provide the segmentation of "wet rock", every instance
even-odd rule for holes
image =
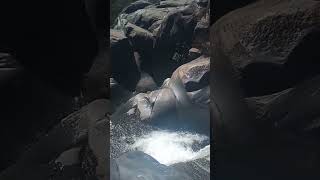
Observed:
[[[203,88],[192,92],[187,92],[187,93],[190,98],[192,103],[195,104],[196,104],[204,106],[209,106],[210,100],[210,86],[207,86]]]
[[[160,26],[157,30],[155,48],[153,61],[153,71],[155,80],[157,84],[161,84],[165,78],[168,78],[174,70],[184,63],[188,62],[188,52],[191,47],[194,33],[194,29],[198,21],[198,16],[202,10],[196,5],[193,3],[187,6],[170,12],[163,20]]]
[[[146,73],[142,73],[141,76],[141,78],[137,84],[136,88],[136,92],[141,93],[139,92],[144,92],[153,91],[157,89],[158,88],[152,77]]]
[[[208,85],[209,85],[209,80],[210,62],[210,58],[208,57],[202,56],[194,60],[179,67],[172,75],[171,79],[175,79],[176,78],[180,79],[184,86],[187,92],[188,91],[189,92],[198,90]]]
[[[169,167],[161,164],[155,160],[155,159],[148,155],[142,152],[138,151],[133,151],[124,154],[115,160],[115,162],[117,165],[119,172],[120,176],[120,180],[133,179],[137,179],[143,178],[149,180],[156,178],[158,179],[179,180],[183,179],[190,180],[192,179],[189,177],[184,173],[177,170],[172,167]]]
[[[186,162],[182,163],[179,163],[172,165],[171,166],[183,172],[185,172],[189,175],[188,176],[195,180],[198,179],[209,180],[210,178],[210,165],[209,154],[207,157],[201,158]]]
[[[138,111],[139,116],[139,120],[145,121],[146,120],[150,120],[152,112],[152,107],[153,109],[152,103],[153,103],[147,94],[141,93],[129,100],[130,107],[129,105],[126,113],[129,115],[129,116],[136,111]],[[133,108],[135,109],[132,109]]]
[[[197,4],[202,7],[207,7],[208,6],[209,0],[196,0]]]
[[[115,27],[115,29],[123,29],[123,23],[128,22],[145,29],[150,29],[148,28],[152,26],[152,24],[158,21],[163,19],[170,11],[172,9],[162,8],[148,7],[150,8],[142,9],[141,9],[129,14],[120,14],[118,18],[117,23]]]
[[[176,119],[176,100],[174,95],[172,91],[167,88],[157,90],[147,93],[140,93],[136,95],[129,100],[124,104],[119,107],[117,111],[112,116],[117,117],[122,114],[126,114],[126,116],[130,116],[137,113],[138,116],[136,120],[139,121],[146,121],[155,123],[168,123]],[[168,118],[164,117],[168,116]]]
[[[136,1],[130,4],[130,5],[123,9],[124,10],[120,13],[125,13],[127,14],[132,13],[140,9],[142,9],[152,4],[152,3],[149,2],[144,0],[140,0]]]
[[[140,74],[137,66],[134,59],[133,50],[129,42],[129,39],[125,36],[123,32],[119,30],[113,30],[113,28],[110,32],[111,59],[112,67],[112,77],[115,79],[126,88],[130,90],[134,90],[136,84],[140,78]]]
[[[135,52],[139,54],[139,57],[135,57],[138,64],[139,69],[142,71],[150,70],[150,68],[152,61],[152,57],[154,52],[153,49],[155,41],[155,38],[153,34],[147,30],[144,29],[130,23],[125,24],[125,30],[124,30],[132,45]]]
[[[168,78],[164,80],[161,86],[161,88],[169,88],[169,86],[170,78]]]
[[[191,48],[189,51],[189,57],[187,57],[191,60],[193,60],[200,57],[202,54],[202,53],[199,49],[195,48]]]
[[[135,25],[130,23],[127,23],[125,26],[125,35],[129,38],[132,43],[132,46],[141,53],[141,50],[146,49],[148,49],[144,51],[150,50],[148,51],[152,50],[155,39],[152,33],[147,30],[146,30]]]
[[[314,47],[315,42],[319,41],[319,20],[320,15],[318,9],[320,5],[318,1],[300,0],[294,2],[273,0],[271,1],[260,1],[234,11],[226,15],[220,19],[212,26],[211,30],[212,52],[217,52],[217,48],[221,48],[223,52],[227,55],[231,62],[236,75],[244,88],[246,96],[259,96],[274,93],[291,87],[305,79],[319,73],[319,63],[316,64],[319,54]],[[218,58],[213,55],[213,59]]]
[[[200,20],[197,24],[194,30],[192,45],[192,46],[200,49],[204,54],[209,55],[210,44],[209,41],[209,26],[210,22],[209,15],[207,12]]]
[[[163,8],[167,7],[171,7],[184,6],[191,4],[194,0],[182,0],[178,1],[172,0],[164,0],[166,1],[161,1],[159,6],[157,6]]]
[[[125,31],[127,36],[132,40],[133,47],[139,54],[140,69],[145,72],[146,72],[152,76],[157,84],[160,85],[164,79],[170,77],[171,73],[178,67],[187,61],[188,51],[191,47],[191,44],[193,40],[194,30],[198,22],[207,10],[201,6],[195,1],[189,0],[178,2],[168,0],[170,1],[162,1],[158,4],[151,5],[135,11],[131,13],[121,13],[118,18],[116,26],[113,28]]]
[[[110,89],[112,96],[111,94],[111,99],[110,99],[112,103],[113,109],[115,109],[121,104],[125,102],[131,98],[133,94],[132,92],[127,90],[124,88],[112,78],[110,80]]]
[[[161,24],[157,34],[157,38],[155,46],[159,51],[164,50],[164,49],[169,51],[170,53],[169,49],[173,48],[174,51],[176,45],[179,43],[185,43],[189,44],[191,42],[194,29],[196,25],[196,19],[194,13],[194,11],[198,11],[197,7],[193,5],[191,5],[187,7],[180,10],[171,11],[163,20]]]
[[[170,122],[172,124],[176,121],[178,117],[177,116],[176,98],[174,93],[170,88],[165,88],[158,91],[160,92],[158,93],[153,106],[152,111],[151,117],[152,119],[152,123],[158,125],[158,126],[169,127]]]

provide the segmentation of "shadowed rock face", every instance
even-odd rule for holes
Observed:
[[[109,100],[100,99],[93,102],[66,117],[58,124],[48,131],[46,135],[41,137],[26,150],[21,155],[16,163],[0,172],[0,179],[13,179],[30,178],[38,180],[47,179],[50,177],[57,179],[62,178],[86,177],[91,178],[95,177],[102,180],[109,176],[109,168],[107,165],[107,146],[106,142],[109,137],[107,133],[109,125],[109,120],[107,114],[111,113],[111,108]],[[62,168],[58,173],[54,168],[58,166],[57,162],[62,162],[65,168]]]
[[[258,0],[243,0],[239,1],[229,0],[225,0],[223,1],[215,1],[210,3],[211,8],[213,11],[214,12],[210,14],[210,25],[214,24],[216,21],[226,14],[234,10],[245,6]]]
[[[139,73],[137,65],[136,66],[132,48],[127,37],[126,37],[122,31],[116,30],[111,30],[110,33],[111,58],[112,70],[112,76],[120,83],[127,88],[131,90],[135,88],[135,86],[138,81],[140,77],[140,73]]]
[[[105,60],[106,54],[103,48],[107,46],[104,38],[105,20],[98,15],[102,9],[104,18],[105,11],[103,1],[57,1],[45,3],[41,1],[20,2],[14,1],[5,1],[1,7],[1,21],[3,26],[1,34],[0,51],[7,52],[12,55],[9,59],[16,59],[17,63],[3,61],[1,53],[0,64],[0,84],[1,100],[0,104],[2,124],[1,137],[6,138],[1,151],[1,170],[11,165],[6,171],[1,172],[1,179],[47,179],[52,170],[49,161],[53,160],[61,153],[69,148],[72,143],[65,129],[72,130],[60,126],[59,121],[74,110],[75,106],[73,97],[80,95],[84,76],[89,70],[95,58],[101,49],[100,58]],[[97,125],[91,125],[91,133],[99,141],[106,139],[99,134],[96,129],[103,128],[101,122]],[[92,90],[96,92],[89,92],[91,100],[101,96],[96,90]],[[89,75],[93,78],[104,76],[108,73],[96,72]],[[104,92],[107,92],[108,84],[93,83],[91,78],[90,82],[104,88]],[[81,167],[67,167],[68,171],[78,171]],[[71,153],[67,152],[63,159],[71,154],[78,154],[71,149]],[[86,142],[87,146],[96,146],[90,137],[90,145]],[[97,177],[101,176],[101,169],[97,169]],[[90,154],[89,150],[84,150],[86,155]],[[102,152],[96,151],[91,154],[99,154]],[[44,136],[47,131],[50,135]],[[78,177],[84,175],[78,173]]]
[[[29,2],[24,2],[17,6],[17,1],[7,1],[1,8],[3,20],[3,32],[1,36],[2,41],[0,47],[14,54],[19,62],[28,69],[35,73],[44,80],[55,86],[65,93],[73,95],[78,94],[81,84],[82,77],[89,69],[98,50],[96,37],[91,23],[84,6],[80,1],[57,1],[46,3],[36,0]],[[9,18],[7,18],[6,13],[16,11]]]
[[[319,54],[314,47],[319,40],[319,2],[310,0],[292,1],[281,1],[259,1],[228,13],[213,24],[211,28],[211,39],[212,67],[211,78],[213,110],[213,122],[216,144],[216,154],[215,158],[217,166],[216,174],[218,178],[229,178],[244,177],[248,179],[298,179],[302,177],[313,179],[319,178],[316,172],[319,168],[319,156],[318,111],[319,102],[318,95],[319,65],[317,61]]]
[[[319,7],[319,3],[311,0],[307,1],[302,0],[300,1],[284,1],[278,2],[274,1],[266,2],[261,1],[232,12],[223,17],[213,25],[211,33],[216,35],[212,42],[214,46],[220,46],[223,52],[227,54],[243,88],[246,96],[258,96],[283,90],[291,87],[298,82],[311,76],[318,73],[318,63],[316,63],[319,55],[314,47],[315,42],[319,40],[319,13],[317,10]]]

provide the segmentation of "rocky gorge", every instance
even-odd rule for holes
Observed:
[[[139,0],[132,3],[123,9],[114,22],[114,26],[110,31],[111,61],[112,66],[111,75],[111,100],[114,110],[111,116],[110,156],[111,160],[111,177],[115,179],[136,179],[143,178],[152,179],[156,178],[163,179],[210,179],[210,119],[209,115],[210,91],[209,84],[210,60],[208,49],[209,45],[209,2],[200,0],[164,1]]]

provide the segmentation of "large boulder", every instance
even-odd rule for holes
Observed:
[[[150,5],[151,5],[153,4],[149,2],[144,0],[139,0],[137,1],[136,1],[132,3],[128,6],[123,9],[121,13],[129,14],[134,12],[140,9],[142,9]]]
[[[134,90],[136,84],[140,78],[140,74],[137,66],[135,62],[132,46],[130,44],[129,40],[122,31],[118,30],[115,30],[111,29],[110,34],[111,57],[112,71],[112,77],[115,79],[126,88],[130,90]]]
[[[130,39],[133,45],[134,49],[138,52],[139,56],[138,60],[141,70],[151,75],[157,84],[160,85],[164,79],[170,77],[172,72],[178,67],[188,61],[188,51],[191,47],[194,36],[201,37],[201,33],[206,33],[206,32],[199,30],[203,28],[199,23],[197,30],[195,31],[197,24],[208,11],[207,7],[205,5],[207,1],[193,1],[195,0],[174,1],[168,0],[170,1],[163,1],[147,6],[144,5],[137,9],[128,12],[124,11],[118,16],[117,22],[114,28],[119,30],[123,30]],[[137,4],[146,4],[146,2],[138,1]],[[204,19],[201,21],[205,21],[209,19]],[[135,2],[131,5],[134,6]]]
[[[42,80],[54,85],[57,89],[74,96],[79,95],[83,76],[89,70],[94,58],[98,51],[98,44],[96,35],[85,8],[82,2],[74,1],[57,1],[46,3],[36,0],[28,3],[24,2],[17,7],[17,1],[8,1],[4,3],[1,17],[12,10],[17,12],[11,16],[11,20],[1,19],[3,25],[1,37],[2,41],[0,45],[0,49],[5,49],[15,54],[19,62],[27,69],[38,75]]]
[[[208,84],[203,86],[199,85],[201,88],[187,92],[185,88],[186,88],[179,76],[175,75],[165,83],[160,89],[145,93],[138,94],[133,97],[124,104],[118,107],[117,111],[113,115],[113,121],[124,115],[128,117],[134,115],[136,120],[139,121],[150,124],[156,127],[172,129],[182,129],[200,132],[201,133],[208,133],[209,115],[209,94],[210,90]],[[191,73],[185,77],[194,76],[187,78],[182,78],[186,84],[190,81],[200,82],[201,77],[205,74],[206,70],[199,70],[199,67],[204,66],[208,68],[209,60],[205,63],[200,61],[198,68],[194,68],[194,75],[191,70],[184,73]],[[199,73],[195,73],[198,69]]]
[[[37,135],[41,134],[46,131],[59,121],[64,116],[73,111],[73,98],[62,93],[48,83],[43,81],[25,68],[20,65],[14,57],[6,53],[2,53],[0,60],[0,87],[1,91],[0,96],[0,110],[2,122],[2,125],[0,129],[0,137],[10,137],[7,141],[3,142],[3,149],[1,149],[1,158],[0,169],[3,169],[16,160],[25,149],[25,147],[33,141]]]
[[[194,30],[192,45],[192,47],[194,47],[199,49],[203,52],[202,53],[209,55],[210,44],[209,39],[210,29],[209,27],[210,23],[209,14],[208,12],[207,14],[203,16],[199,22],[197,22],[197,24]]]
[[[103,179],[108,175],[106,170],[108,167],[106,162],[107,158],[107,147],[106,140],[108,138],[107,130],[109,123],[108,114],[111,114],[111,105],[109,101],[104,99],[93,101],[93,102],[64,118],[60,123],[50,130],[35,143],[25,150],[17,162],[0,173],[0,179],[20,179],[23,177],[30,177],[35,176],[39,173],[38,177],[34,179],[45,179],[52,175],[53,167],[50,167],[50,162],[55,159],[55,161],[64,163],[67,165],[78,165],[78,168],[86,168],[91,169],[90,176],[94,175],[99,179]],[[71,147],[76,147],[83,142],[84,151],[80,153],[81,158],[77,159],[78,149],[68,149]],[[77,161],[80,160],[89,165],[90,163],[90,167],[79,167],[81,164]],[[86,161],[93,161],[94,158],[94,164]],[[39,167],[43,167],[45,169],[39,169]],[[34,171],[38,168],[39,172]]]
[[[248,103],[254,112],[258,112],[256,118],[264,124],[270,124],[267,126],[277,129],[282,129],[297,135],[298,134],[308,134],[313,133],[317,131],[319,127],[319,90],[318,92],[319,84],[319,76],[299,84],[293,88],[285,90],[281,92],[266,96],[246,98]]]
[[[161,1],[159,6],[157,7],[162,7],[162,8],[166,7],[170,7],[185,6],[190,4],[195,0],[182,0],[178,1],[172,0],[164,0],[166,1]]]
[[[163,19],[172,9],[167,8],[163,8],[147,7],[149,8],[141,9],[129,14],[120,14],[117,20],[117,22],[114,28],[117,29],[122,29],[124,24],[127,22],[129,22],[138,26],[145,29],[149,29],[152,25],[158,21]]]
[[[176,79],[176,78],[180,79],[184,86],[187,92],[190,92],[198,90],[204,88],[205,86],[209,86],[209,81],[210,61],[210,57],[202,56],[198,58],[177,68],[172,75],[171,79]]]
[[[188,6],[179,10],[175,10],[170,12],[163,20],[163,21],[160,26],[158,31],[157,34],[156,48],[159,48],[159,50],[165,49],[168,50],[172,48],[175,48],[178,43],[185,43],[189,44],[192,39],[193,32],[195,27],[197,23],[196,14],[199,9],[195,4],[192,4]]]
[[[129,38],[132,43],[132,45],[136,50],[140,50],[140,51],[146,48],[148,50],[152,49],[155,39],[153,34],[147,30],[130,23],[127,23],[125,26],[125,35]]]
[[[155,33],[158,29],[158,28],[165,16],[166,16],[171,12],[178,10],[184,9],[189,5],[195,1],[192,0],[186,0],[182,1],[160,1],[156,2],[144,1],[137,1],[131,4],[120,13],[118,17],[114,28],[117,29],[121,29],[125,26],[122,26],[127,22],[129,22],[136,25],[140,27],[148,30],[155,34]],[[149,5],[150,2],[153,5]]]
[[[139,66],[139,69],[143,71],[148,70],[150,70],[150,66],[152,66],[152,61],[153,49],[155,41],[155,38],[153,34],[147,30],[146,30],[128,22],[125,26],[124,32],[129,39],[132,45],[135,52],[139,54],[139,57],[135,56],[136,62]]]
[[[159,84],[173,72],[177,68],[184,63],[188,62],[188,52],[191,47],[194,36],[194,31],[197,24],[200,20],[202,16],[202,12],[207,10],[205,8],[201,8],[195,3],[191,3],[191,4],[182,8],[172,11],[164,18],[159,27],[156,33],[155,51],[152,62],[153,62],[153,70],[155,78],[155,81]],[[158,70],[161,69],[161,71]]]
[[[315,47],[315,42],[319,42],[319,28],[320,24],[319,20],[320,14],[318,10],[320,2],[311,0],[285,1],[260,1],[236,10],[229,13],[217,21],[211,28],[211,36],[213,59],[215,59],[217,48],[219,48],[228,56],[236,75],[244,88],[246,96],[255,96],[264,95],[277,92],[291,87],[295,84],[319,72],[319,64],[317,61],[319,54]]]

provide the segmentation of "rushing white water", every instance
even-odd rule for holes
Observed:
[[[198,145],[210,139],[206,136],[198,134],[193,134],[189,132],[181,132],[159,131],[154,131],[141,137],[135,138],[135,143],[129,148],[142,151],[147,154],[151,156],[161,163],[165,165],[169,165],[181,162],[185,162],[200,158],[205,158],[209,160],[210,150],[210,144],[201,149],[195,150],[194,146]]]

